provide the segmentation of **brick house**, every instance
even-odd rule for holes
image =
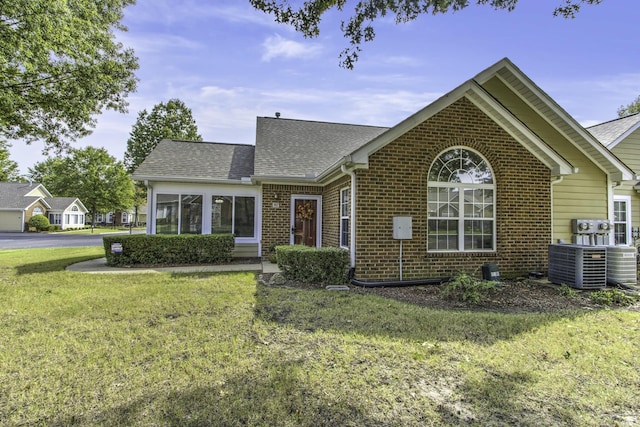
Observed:
[[[391,128],[259,117],[257,121],[255,145],[162,141],[134,174],[134,179],[145,181],[149,189],[147,233],[201,233],[234,232],[238,256],[267,256],[274,245],[299,243],[315,246],[342,247],[349,251],[356,278],[363,281],[399,280],[400,274],[400,248],[402,242],[402,270],[404,280],[438,277],[464,271],[476,273],[485,262],[498,264],[503,275],[515,275],[530,271],[546,271],[549,243],[572,240],[571,219],[585,217],[613,218],[614,186],[635,180],[635,173],[581,126],[510,61],[505,58]],[[412,225],[411,239],[394,240],[394,223]]]

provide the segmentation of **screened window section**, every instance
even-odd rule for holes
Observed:
[[[158,194],[156,202],[156,234],[202,234],[202,195]]]
[[[255,197],[233,196],[212,196],[211,234],[224,234],[231,233],[238,237],[255,237]]]
[[[469,149],[461,148],[453,148],[441,154],[433,163],[428,173],[428,251],[495,251],[495,186],[490,166],[479,154]]]
[[[347,188],[340,191],[340,246],[345,248],[349,246],[349,239],[350,229],[349,225],[350,213],[350,189]]]

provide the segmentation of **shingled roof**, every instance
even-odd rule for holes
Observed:
[[[620,141],[625,134],[640,127],[640,113],[630,115],[616,119],[587,128],[588,131],[606,147],[610,149]]]
[[[56,211],[63,211],[70,207],[73,203],[77,202],[82,209],[86,212],[88,211],[79,199],[74,197],[49,197],[45,199],[49,205],[51,210]]]
[[[254,156],[255,146],[249,145],[171,140],[162,140],[133,174],[133,178],[138,180],[153,179],[185,181],[208,181],[239,180],[244,177],[250,177],[254,172]]]
[[[39,196],[26,196],[31,192],[39,187],[42,184],[36,183],[18,183],[0,182],[0,209],[13,210],[24,210],[39,200],[44,200],[44,198]]]
[[[265,117],[258,117],[256,131],[255,176],[284,177],[308,177],[318,175],[325,171],[344,157],[371,140],[389,129],[385,127],[345,124]]]

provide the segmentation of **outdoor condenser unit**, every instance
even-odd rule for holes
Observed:
[[[607,249],[607,281],[614,283],[620,283],[626,285],[637,285],[637,259],[636,261],[637,252],[635,247],[619,246],[609,246]]]
[[[574,288],[583,289],[600,289],[606,287],[607,279],[606,247],[602,246],[590,246],[562,244],[553,244],[549,246],[549,267],[548,278],[550,282],[557,284],[565,284]]]

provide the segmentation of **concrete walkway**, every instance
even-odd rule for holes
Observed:
[[[106,258],[100,258],[73,264],[67,267],[66,270],[85,273],[92,273],[96,274],[105,273],[115,274],[122,273],[128,274],[135,273],[198,273],[251,271],[255,272],[270,273],[275,273],[280,271],[276,264],[266,261],[260,263],[242,264],[206,265],[202,265],[171,267],[158,267],[140,268],[130,267],[126,268],[114,267],[110,267],[106,265]]]

